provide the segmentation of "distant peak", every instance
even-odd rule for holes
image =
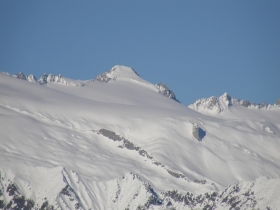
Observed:
[[[134,80],[142,80],[139,75],[133,68],[125,66],[119,65],[117,65],[113,67],[107,72],[105,72],[96,77],[94,80],[101,82],[108,82],[111,80],[125,80],[129,79]]]
[[[280,107],[280,99],[279,99],[274,103],[275,105]]]
[[[12,75],[14,77],[20,79],[26,80],[26,76],[21,72],[20,73]]]
[[[218,98],[221,100],[223,100],[226,106],[232,106],[232,97],[226,92],[221,96]]]
[[[113,67],[112,67],[110,71],[113,72],[121,74],[136,74],[137,76],[141,76],[131,67],[129,67],[121,65],[117,65]]]
[[[178,102],[180,101],[178,100],[177,100],[175,95],[173,91],[168,88],[166,84],[160,83],[153,85],[145,80],[143,80],[140,76],[133,68],[125,66],[119,65],[117,65],[113,67],[107,72],[105,72],[101,74],[94,79],[94,81],[97,81],[107,83],[111,80],[115,80],[128,81],[137,82],[134,84],[144,84],[146,88],[147,87],[148,87],[157,92],[158,92],[163,95]]]
[[[25,76],[23,72],[21,72],[17,74],[13,74],[12,76],[19,79],[25,80],[30,82],[37,83],[37,81],[36,77],[32,74],[28,75],[30,76]]]
[[[189,105],[189,108],[200,112],[201,111],[210,111],[216,113],[220,113],[228,109],[233,106],[242,106],[247,108],[266,109],[270,108],[272,106],[270,105],[265,102],[261,104],[258,104],[252,103],[247,100],[240,100],[230,96],[226,91],[224,94],[219,97],[216,97],[212,96],[208,98],[205,98],[199,99],[192,104]],[[275,106],[280,106],[280,98],[276,103],[275,101]]]
[[[41,85],[45,85],[48,83],[54,83],[64,85],[66,85],[80,87],[84,86],[84,83],[80,81],[78,81],[63,77],[61,74],[55,76],[52,74],[46,74],[46,73],[37,80],[35,76],[32,74],[25,76],[24,73],[21,72],[17,74],[13,74],[12,76],[19,79],[25,80],[29,82],[36,83]]]
[[[227,99],[232,97],[226,92],[224,94],[223,93],[221,97],[226,98]]]

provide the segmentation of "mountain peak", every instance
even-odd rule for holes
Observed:
[[[108,82],[112,79],[113,80],[134,80],[139,81],[143,80],[141,78],[133,68],[125,66],[120,65],[116,65],[107,72],[105,72],[101,74],[94,79],[97,81],[104,82]]]
[[[278,99],[275,103],[275,105],[280,107],[280,99]]]
[[[85,85],[89,81],[95,81],[107,83],[111,80],[128,81],[138,85],[142,85],[142,87],[146,87],[167,97],[178,102],[180,102],[176,97],[174,92],[168,88],[166,84],[160,83],[155,85],[141,78],[137,72],[133,68],[121,65],[117,65],[113,67],[107,72],[105,72],[96,77],[95,79],[86,81],[75,80],[63,77],[60,73],[56,76],[52,74],[47,74],[45,73],[37,80],[35,76],[31,74],[29,76],[25,76],[22,72],[12,75],[13,77],[24,80],[42,85],[46,85],[52,83],[56,84],[72,86],[81,87]]]
[[[230,100],[231,98],[231,97],[226,91],[224,94],[223,93],[221,97],[226,100]]]
[[[113,68],[109,71],[113,74],[117,76],[122,76],[129,77],[133,76],[132,77],[136,75],[137,76],[139,77],[139,75],[133,68],[125,66],[119,65],[115,65],[117,66],[111,67]]]
[[[208,98],[205,98],[199,99],[192,104],[189,105],[189,108],[200,112],[209,111],[215,113],[220,113],[228,109],[233,106],[242,106],[247,108],[266,109],[270,108],[273,105],[268,104],[265,102],[261,104],[258,104],[252,103],[247,100],[240,100],[230,96],[226,91],[224,94],[219,97],[216,97],[212,96]],[[277,106],[277,104],[275,101],[275,106]]]
[[[224,101],[222,102],[224,102],[226,106],[232,106],[232,98],[226,91],[222,96],[218,97],[222,100]]]
[[[161,83],[154,85],[142,79],[139,75],[133,68],[125,66],[119,65],[117,65],[113,67],[107,72],[105,72],[101,74],[94,79],[94,81],[104,82],[107,83],[111,80],[131,81],[136,82],[139,84],[143,84],[147,85],[152,89],[167,97],[176,101],[179,102],[179,101],[176,97],[173,91],[170,90],[165,84]]]
[[[36,77],[32,74],[28,75],[30,76],[25,76],[23,72],[21,72],[17,74],[13,74],[12,76],[19,79],[26,80],[30,82],[37,83],[37,81]]]

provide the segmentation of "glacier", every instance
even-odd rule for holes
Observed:
[[[38,80],[32,75],[26,76],[22,73],[11,75],[0,72],[0,132],[1,136],[0,153],[0,209],[7,209],[278,209],[280,205],[280,154],[280,109],[278,101],[273,105],[256,105],[245,100],[238,100],[226,93],[219,97],[211,97],[207,99],[201,99],[188,106],[178,103],[174,93],[163,83],[153,84],[143,79],[132,68],[119,65],[93,79],[85,81],[68,79],[60,75],[45,74]]]

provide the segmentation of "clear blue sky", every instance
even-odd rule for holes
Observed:
[[[38,1],[24,0],[0,0],[0,71],[15,73],[22,71],[26,74],[33,74],[38,78],[44,73],[60,74],[73,79],[91,79],[103,72],[107,71],[113,66],[119,64],[133,67],[142,78],[154,83],[162,82],[167,84],[181,102],[187,105],[202,97],[218,96],[226,92],[239,99],[246,99],[258,103],[265,101],[273,104],[280,96],[280,1],[260,1],[256,0],[236,1],[196,1],[146,0],[90,1],[42,0]]]

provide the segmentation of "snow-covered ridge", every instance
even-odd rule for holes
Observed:
[[[55,76],[52,74],[44,74],[38,81],[39,84],[43,85],[49,83],[55,83],[60,84],[73,86],[80,87],[84,86],[84,83],[82,81],[78,81],[67,78],[64,77],[60,74],[56,76]]]
[[[202,112],[206,111],[214,113],[220,113],[224,111],[229,109],[234,106],[240,106],[245,107],[251,109],[269,109],[275,107],[280,107],[280,99],[277,100],[274,105],[271,105],[266,103],[258,104],[252,103],[247,100],[240,100],[230,96],[229,94],[225,93],[222,96],[218,97],[210,96],[212,97],[199,99],[192,104],[191,103],[188,107],[192,109],[197,111]]]
[[[94,182],[90,185],[85,185],[85,180],[75,171],[60,167],[52,168],[51,169],[45,168],[36,169],[31,168],[32,171],[37,170],[38,174],[34,173],[32,176],[32,180],[27,180],[17,177],[13,178],[14,174],[8,170],[1,170],[2,174],[0,182],[0,193],[0,209],[71,209],[75,210],[102,209],[123,209],[127,208],[134,209],[138,207],[144,206],[148,207],[155,204],[161,204],[158,196],[154,191],[150,184],[143,180],[139,175],[132,173],[127,173],[121,178],[117,178],[112,180],[99,182]],[[31,192],[36,193],[36,197]]]
[[[152,86],[153,89],[154,87],[155,86],[146,81],[142,79],[138,73],[132,68],[124,66],[116,65],[108,72],[105,72],[101,74],[94,79],[96,81],[108,83],[111,80],[119,80],[132,81],[141,83]],[[166,84],[160,83],[159,83],[155,85],[156,89],[155,90],[159,92],[161,94],[165,96],[178,102],[180,101],[178,100],[177,100],[174,92],[168,88]]]
[[[54,168],[39,168],[41,169],[29,168],[33,171],[38,171],[32,174],[32,179],[28,180],[21,177],[17,177],[9,170],[1,170],[2,174],[0,181],[0,209],[68,209],[75,210],[98,209],[152,209],[156,210],[173,209],[237,209],[275,209],[279,204],[277,197],[280,192],[280,179],[269,179],[265,177],[261,177],[254,181],[241,181],[234,184],[221,191],[210,191],[196,196],[192,192],[182,193],[176,190],[170,190],[161,192],[157,192],[153,189],[152,185],[137,174],[131,172],[126,174],[121,178],[117,178],[112,180],[97,182],[93,182],[89,185],[85,185],[85,179],[80,176],[77,172],[60,167]]]
[[[168,88],[166,84],[160,83],[154,85],[143,79],[139,75],[133,68],[119,65],[116,65],[107,72],[105,72],[96,77],[95,79],[83,81],[70,79],[65,77],[60,74],[56,76],[52,74],[46,74],[46,73],[37,80],[33,74],[26,76],[21,72],[17,74],[13,74],[12,76],[19,79],[25,80],[29,82],[36,83],[41,85],[45,85],[51,83],[69,86],[79,87],[83,87],[86,83],[94,81],[102,82],[107,83],[111,80],[118,81],[129,81],[135,84],[139,84],[149,88],[154,91],[159,93],[169,98],[178,102],[180,101],[176,97],[174,92]],[[4,73],[9,75],[9,73]]]
[[[55,76],[52,74],[46,74],[46,72],[43,76],[42,75],[38,81],[35,76],[32,74],[26,76],[21,72],[18,74],[11,75],[13,76],[13,77],[24,80],[29,81],[27,82],[37,83],[41,85],[44,85],[48,83],[54,83],[58,84],[67,85],[71,86],[80,87],[84,86],[84,82],[80,81],[74,80],[64,77],[60,74],[56,76]]]
[[[202,194],[195,196],[193,194],[189,193],[184,194],[177,191],[172,191],[162,192],[161,194],[164,198],[162,199],[164,203],[168,203],[168,207],[172,207],[175,209],[215,209],[219,210],[228,209],[265,209],[270,210],[274,209],[274,207],[279,205],[275,198],[279,195],[279,191],[280,179],[269,179],[266,177],[262,177],[252,181],[241,181],[229,186],[224,190],[220,192],[208,192],[203,195]]]

